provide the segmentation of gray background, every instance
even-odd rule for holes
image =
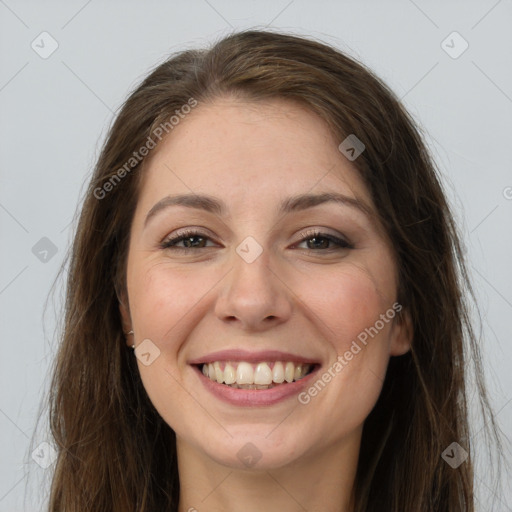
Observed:
[[[0,154],[0,300],[2,356],[0,360],[0,511],[43,510],[44,488],[53,465],[45,470],[30,456],[35,447],[48,438],[41,423],[35,430],[40,404],[48,383],[48,369],[56,349],[55,329],[59,320],[63,281],[59,280],[44,317],[44,305],[70,243],[76,207],[114,112],[147,71],[171,52],[206,43],[237,28],[269,27],[317,37],[361,59],[394,89],[427,133],[427,140],[445,178],[445,183],[465,240],[472,275],[482,314],[482,348],[492,400],[501,429],[509,438],[512,432],[511,337],[512,295],[510,259],[512,252],[512,181],[510,148],[512,131],[512,1],[504,0],[433,2],[405,0],[370,2],[282,0],[258,1],[200,0],[165,2],[79,0],[55,2],[0,0]],[[478,467],[479,510],[512,510],[510,488],[496,497],[495,506],[491,506],[492,467],[484,457]],[[455,30],[470,44],[464,54],[452,59],[441,43]],[[34,40],[40,52],[51,49],[49,36],[38,36],[45,30],[58,42],[58,49],[45,60],[30,47]],[[481,419],[475,417],[473,443],[481,443]],[[448,41],[453,53],[462,48],[460,40]],[[50,450],[42,451],[48,461]]]

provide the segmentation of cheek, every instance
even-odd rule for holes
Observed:
[[[356,265],[351,265],[338,272],[333,272],[328,276],[314,276],[315,287],[309,302],[317,319],[316,325],[331,347],[331,364],[325,371],[331,370],[333,384],[332,389],[333,393],[325,396],[325,400],[334,400],[328,407],[335,407],[344,414],[353,414],[354,419],[365,416],[373,406],[379,395],[388,365],[392,324],[391,320],[382,321],[380,316],[390,312],[394,292],[391,281],[379,274],[371,273],[368,268]],[[346,390],[350,390],[350,398],[346,394]],[[335,361],[340,364],[334,368]]]
[[[330,346],[332,355],[329,364],[321,370],[317,380],[301,396],[301,404],[305,404],[305,410],[330,411],[325,425],[318,425],[318,435],[330,440],[346,434],[363,423],[377,401],[382,389],[389,359],[389,343],[392,324],[390,320],[384,323],[379,319],[389,311],[392,304],[381,291],[380,284],[368,272],[354,266],[339,272],[334,272],[325,277],[315,276],[315,286],[308,303],[316,319],[316,326]],[[323,434],[326,425],[330,434]],[[374,330],[377,322],[380,329]]]
[[[153,339],[156,343],[161,343],[168,338],[168,333],[173,330],[179,331],[180,325],[193,308],[198,306],[200,300],[207,290],[207,283],[198,279],[194,273],[176,271],[164,263],[149,263],[138,267],[128,279],[131,286],[130,305],[133,321],[138,328],[138,336]]]
[[[352,266],[342,270],[323,275],[319,275],[308,281],[314,283],[314,287],[308,286],[309,292],[303,291],[300,295],[304,298],[304,302],[312,309],[320,321],[319,324],[322,329],[326,339],[330,340],[337,353],[343,353],[357,336],[367,328],[374,325],[380,314],[385,313],[391,304],[384,298],[380,285],[369,272],[356,266]]]
[[[131,273],[129,267],[128,278],[131,314],[137,337],[137,345],[149,338],[158,347],[159,355],[147,366],[139,358],[137,363],[143,385],[152,403],[162,417],[174,428],[180,424],[182,416],[186,415],[187,411],[192,410],[194,402],[180,383],[181,378],[178,367],[178,357],[181,345],[181,341],[190,327],[187,323],[191,313],[197,307],[206,286],[205,280],[200,281],[193,273],[184,273],[172,268],[166,263],[134,262]]]

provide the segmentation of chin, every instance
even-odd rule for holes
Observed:
[[[216,462],[226,467],[251,471],[263,471],[280,468],[292,463],[302,454],[297,451],[297,446],[304,446],[301,441],[290,436],[286,437],[286,441],[267,438],[263,435],[252,433],[250,428],[245,431],[245,434],[235,435],[231,438],[227,438],[224,442],[213,441],[207,445],[204,445],[204,439],[199,447],[208,456]]]

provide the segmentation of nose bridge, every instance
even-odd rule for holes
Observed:
[[[272,320],[272,325],[285,321],[291,315],[291,305],[286,288],[272,269],[271,253],[267,248],[263,248],[253,237],[247,237],[236,248],[232,255],[231,262],[232,269],[223,283],[223,288],[216,305],[217,316],[222,320],[238,321],[243,327],[257,330],[269,327],[269,321]]]

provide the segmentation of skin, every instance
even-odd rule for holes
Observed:
[[[351,499],[363,424],[379,397],[390,356],[400,356],[409,350],[412,336],[408,314],[387,323],[308,404],[299,403],[296,395],[272,406],[240,407],[221,402],[205,388],[188,361],[221,349],[280,350],[322,361],[319,377],[350,348],[351,343],[396,303],[397,271],[392,249],[377,219],[351,207],[330,202],[280,216],[276,208],[285,197],[307,193],[336,192],[357,199],[374,211],[373,203],[353,164],[338,151],[338,144],[319,117],[287,99],[257,103],[225,98],[197,106],[149,156],[133,221],[127,264],[127,305],[120,305],[125,331],[134,330],[126,345],[149,339],[161,353],[148,367],[137,360],[144,387],[158,412],[176,433],[181,492],[179,511],[329,511],[353,510]],[[173,205],[158,212],[144,225],[149,210],[165,196],[192,192],[210,195],[227,203],[226,216]],[[184,252],[161,248],[160,244],[181,228],[198,227],[208,238],[195,239],[196,247]],[[264,251],[250,264],[234,250],[248,235],[254,238]],[[312,228],[349,240],[355,248],[340,248],[322,238],[316,244],[302,235]],[[236,455],[250,441],[262,456],[254,466],[248,468]]]

